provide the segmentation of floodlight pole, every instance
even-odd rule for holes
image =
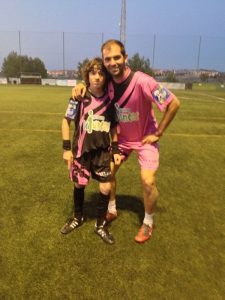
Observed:
[[[64,31],[63,34],[63,74],[65,77],[65,42]]]
[[[19,57],[20,64],[19,74],[20,72],[19,76],[21,76],[22,70],[22,65],[21,52],[22,54],[21,45],[21,32],[20,31],[18,32],[19,36],[18,34],[19,40],[19,53],[20,59]]]
[[[19,40],[19,54],[21,57],[21,33],[19,30],[18,34]]]
[[[153,51],[152,64],[152,68],[154,68],[155,53],[156,39],[156,34],[154,34],[153,41]]]
[[[202,38],[200,35],[199,42],[198,52],[197,61],[197,72],[199,69],[200,56],[201,48],[201,44]]]
[[[121,14],[120,27],[120,40],[125,46],[126,42],[126,0],[122,0]]]

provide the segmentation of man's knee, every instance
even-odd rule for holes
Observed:
[[[107,183],[100,183],[99,185],[99,189],[101,193],[105,195],[109,195],[111,190],[111,185],[108,181]]]
[[[143,180],[142,178],[142,183],[144,188],[148,189],[152,189],[151,190],[155,188],[156,188],[156,184],[155,180],[150,179],[148,178],[144,178]]]
[[[77,183],[74,184],[75,188],[80,189],[82,189],[86,187],[84,185],[80,185]]]
[[[147,172],[142,172],[141,177],[143,188],[146,190],[151,190],[156,189],[156,181],[155,174],[151,172],[149,172],[145,171]]]

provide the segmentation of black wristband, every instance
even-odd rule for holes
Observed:
[[[118,142],[112,142],[111,145],[112,152],[113,156],[115,154],[120,154],[120,152],[118,146]]]
[[[71,150],[71,141],[69,140],[63,140],[63,149],[68,151]]]

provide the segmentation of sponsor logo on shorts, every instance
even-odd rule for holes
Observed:
[[[103,177],[107,177],[111,175],[111,172],[110,171],[106,172],[107,171],[104,171],[100,172],[95,172],[96,175]]]

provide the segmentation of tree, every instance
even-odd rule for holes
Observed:
[[[86,66],[86,63],[90,60],[87,58],[86,57],[83,61],[78,63],[77,68],[77,78],[81,80],[82,78],[82,70],[84,66],[85,64]]]
[[[217,77],[219,83],[224,84],[225,82],[225,72],[220,72],[217,76]]]
[[[2,73],[7,77],[20,77],[21,72],[22,73],[36,73],[40,74],[43,78],[47,78],[47,71],[43,62],[38,58],[33,58],[26,56],[22,56],[13,51],[5,58],[4,59],[2,66]]]
[[[206,82],[208,80],[209,76],[207,73],[201,73],[199,77],[202,82]]]
[[[128,65],[131,67],[132,71],[141,71],[152,76],[154,75],[154,73],[150,66],[150,60],[147,58],[146,60],[144,57],[140,57],[138,53],[136,53],[129,59],[128,60]]]
[[[176,82],[179,80],[177,80],[174,72],[170,71],[168,72],[167,73],[165,79],[166,82]]]

